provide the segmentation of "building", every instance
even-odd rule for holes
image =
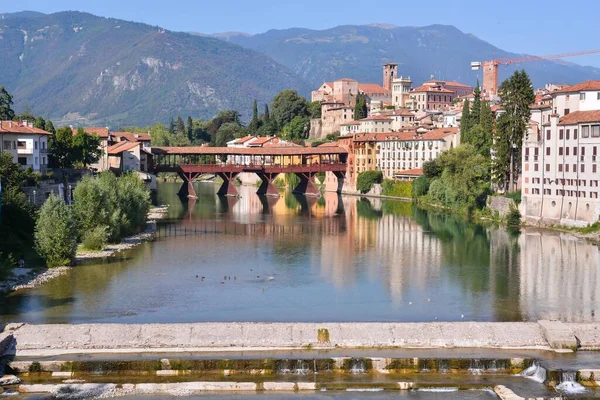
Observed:
[[[409,98],[412,85],[412,81],[410,77],[402,77],[393,80],[392,85],[392,103],[396,109],[401,109],[406,108],[407,104],[406,103]]]
[[[31,167],[34,171],[46,171],[48,162],[48,139],[51,135],[51,133],[41,129],[35,128],[31,122],[25,120],[21,122],[13,121],[0,121],[0,151],[6,152],[12,156],[13,162],[17,163],[24,169]]]
[[[522,214],[531,222],[535,222],[577,226],[584,226],[600,220],[599,184],[600,180],[599,160],[600,138],[600,81],[588,81],[551,92],[552,104],[551,109],[546,105],[532,106],[532,115],[527,136],[523,142],[522,163]]]
[[[454,99],[456,95],[454,91],[447,89],[441,85],[433,83],[426,83],[421,86],[412,89],[410,93],[409,99],[406,104],[409,109],[416,110],[424,111],[429,110],[439,110],[448,107],[453,104]]]
[[[150,148],[144,147],[142,142],[137,142],[121,141],[108,147],[107,152],[109,167],[110,170],[117,174],[133,171],[144,172],[148,173],[151,172],[152,166],[152,154]]]
[[[431,80],[424,82],[424,85],[440,86],[446,89],[450,90],[454,92],[456,97],[462,97],[469,96],[473,95],[474,88],[468,85],[454,81],[437,80],[432,78]]]

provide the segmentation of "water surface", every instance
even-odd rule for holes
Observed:
[[[216,197],[214,184],[200,183],[196,189],[200,197],[196,202],[182,203],[176,195],[177,185],[160,183],[157,202],[170,204],[169,220],[161,224],[159,239],[101,263],[88,263],[38,288],[11,294],[0,302],[0,318],[4,321],[24,321],[42,323],[120,322],[127,323],[225,321],[525,321],[549,318],[567,321],[600,321],[595,311],[600,307],[600,249],[566,234],[528,230],[516,235],[497,227],[483,227],[446,215],[423,211],[406,202],[340,196],[329,193],[318,200],[285,193],[280,199],[260,198],[254,194],[255,188],[242,188],[240,200]]]

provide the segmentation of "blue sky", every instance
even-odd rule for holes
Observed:
[[[228,31],[259,33],[272,29],[299,27],[322,29],[345,24],[360,24],[383,22],[399,25],[423,26],[436,23],[453,25],[465,32],[473,34],[507,51],[540,55],[553,54],[600,48],[600,42],[597,27],[597,17],[600,11],[600,0],[575,0],[567,2],[555,0],[485,0],[374,1],[356,0],[181,0],[22,0],[16,1],[0,0],[0,13],[27,10],[34,10],[48,13],[66,10],[75,10],[88,12],[98,15],[142,22],[180,31],[195,31],[209,33]],[[569,58],[568,61],[600,67],[600,54]]]

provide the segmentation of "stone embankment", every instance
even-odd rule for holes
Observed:
[[[51,356],[60,354],[161,352],[249,350],[259,350],[315,348],[462,348],[555,349],[560,352],[578,349],[600,349],[600,324],[566,324],[559,322],[540,321],[539,323],[518,322],[494,323],[477,322],[435,323],[205,323],[183,324],[106,324],[50,325],[8,324],[2,335],[10,335],[16,345],[16,355],[21,356]]]

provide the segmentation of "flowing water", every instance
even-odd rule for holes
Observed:
[[[121,322],[126,323],[223,321],[512,321],[550,319],[577,322],[600,321],[600,249],[563,233],[529,230],[516,234],[497,227],[484,227],[447,215],[420,210],[407,202],[339,196],[329,193],[319,199],[299,197],[285,192],[280,199],[260,198],[254,194],[255,188],[243,186],[240,199],[216,197],[214,184],[197,183],[198,200],[183,204],[176,195],[178,185],[160,183],[157,196],[158,203],[170,205],[169,220],[159,224],[159,239],[103,262],[86,263],[36,289],[13,293],[0,301],[1,321],[27,321],[39,323]]]

